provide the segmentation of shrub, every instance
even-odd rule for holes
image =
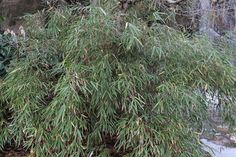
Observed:
[[[151,27],[147,27],[147,22],[132,8],[122,15],[118,11],[114,13],[114,6],[112,1],[95,6],[89,6],[82,9],[74,8],[64,8],[52,9],[47,13],[48,19],[46,26],[40,25],[36,22],[39,17],[36,15],[27,19],[29,26],[27,31],[28,39],[20,44],[19,53],[20,57],[12,61],[6,77],[1,83],[0,94],[4,108],[10,109],[11,114],[7,121],[1,124],[0,142],[1,146],[10,141],[29,149],[37,156],[119,156],[149,157],[154,156],[176,156],[183,157],[187,156],[198,157],[202,155],[198,138],[202,123],[207,117],[207,102],[200,90],[209,91],[218,91],[221,98],[228,101],[222,101],[223,114],[233,124],[235,120],[235,73],[235,69],[230,62],[231,53],[219,49],[205,38],[197,36],[189,39],[180,32],[166,26],[154,23]],[[2,114],[7,111],[3,110]]]
[[[8,64],[9,65],[11,59],[14,55],[16,51],[16,44],[13,38],[10,34],[0,34],[0,76],[4,76],[6,73],[6,69]]]

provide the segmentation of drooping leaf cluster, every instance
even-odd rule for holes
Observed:
[[[37,14],[27,20],[29,26],[27,30],[28,38],[20,43],[19,52],[20,57],[12,60],[7,75],[0,83],[0,96],[2,104],[0,115],[1,119],[0,145],[2,149],[6,143],[13,142],[30,150],[37,156],[94,156],[105,157],[118,155],[123,156],[147,157],[160,156],[198,157],[202,155],[198,138],[202,123],[207,117],[207,106],[206,99],[200,91],[217,91],[223,101],[222,106],[224,110],[223,115],[229,119],[232,124],[235,120],[235,98],[236,94],[235,81],[236,71],[230,61],[231,54],[218,48],[205,38],[197,36],[189,39],[180,32],[161,24],[155,23],[148,27],[147,22],[138,12],[130,10],[124,14],[114,10],[114,5],[110,2],[106,2],[83,8],[60,8],[48,10],[46,21],[43,15]]]
[[[14,41],[14,37],[10,36],[12,35],[6,34],[0,34],[0,76],[4,76],[6,73],[7,66],[8,66],[12,57],[15,56],[16,50],[16,42]]]

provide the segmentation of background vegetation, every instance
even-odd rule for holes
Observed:
[[[0,57],[1,65],[7,73],[2,74],[0,85],[0,94],[1,106],[0,115],[1,119],[0,146],[3,150],[5,144],[21,145],[27,150],[31,150],[31,156],[97,156],[101,157],[114,156],[152,157],[157,156],[173,157],[202,156],[201,145],[198,139],[202,128],[202,122],[207,119],[207,102],[203,92],[211,93],[218,92],[222,102],[220,108],[223,116],[233,126],[235,122],[235,98],[236,94],[235,81],[236,71],[231,62],[233,52],[225,45],[215,45],[205,37],[195,35],[188,37],[181,32],[165,25],[166,16],[157,9],[154,1],[138,1],[134,3],[130,2],[126,9],[123,2],[110,1],[98,1],[89,5],[80,5],[51,7],[34,15],[26,17],[27,39],[19,39],[17,51],[12,45],[6,45],[5,36],[1,36],[1,56],[5,56],[11,52],[13,56],[6,65]]]

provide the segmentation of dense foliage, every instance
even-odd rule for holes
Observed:
[[[152,157],[157,156],[173,157],[202,156],[198,135],[201,130],[202,122],[206,119],[207,111],[206,99],[201,91],[217,91],[221,99],[222,115],[234,125],[235,119],[235,103],[236,93],[235,82],[236,70],[230,62],[231,54],[222,47],[217,47],[204,37],[194,36],[190,39],[182,33],[154,21],[162,19],[155,7],[145,6],[141,0],[124,12],[112,1],[108,1],[81,8],[75,7],[71,8],[63,7],[46,11],[27,18],[27,40],[19,42],[18,56],[12,58],[6,76],[2,77],[0,84],[1,109],[0,114],[1,120],[0,145],[2,149],[6,143],[13,143],[31,150],[31,153],[37,156],[97,156],[101,157],[114,156]],[[155,19],[151,26],[147,25],[147,19]]]
[[[13,37],[9,34],[0,34],[0,76],[4,76],[6,73],[7,66],[10,64],[10,60],[11,60],[14,55],[15,57],[16,49],[16,41],[15,43],[14,37]]]

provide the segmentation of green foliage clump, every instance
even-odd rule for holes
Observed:
[[[16,44],[13,37],[9,34],[0,34],[0,78],[1,76],[3,77],[6,73],[7,65],[9,65],[11,58],[15,55],[16,49]]]
[[[0,114],[1,120],[0,145],[2,149],[4,144],[10,141],[29,149],[37,156],[91,156],[105,157],[118,155],[129,157],[177,156],[181,157],[194,156],[198,157],[202,155],[198,138],[202,123],[207,117],[207,104],[206,99],[200,90],[209,91],[217,91],[222,99],[223,115],[233,123],[236,117],[234,115],[236,90],[235,86],[236,70],[230,62],[230,54],[226,51],[220,51],[207,39],[200,37],[189,39],[180,32],[155,22],[151,27],[147,27],[147,21],[137,15],[135,11],[124,14],[115,13],[112,4],[108,2],[105,8],[102,3],[97,6],[83,8],[82,12],[76,8],[62,8],[50,10],[46,26],[36,23],[38,17],[28,19],[28,39],[19,45],[19,55],[24,56],[12,60],[8,74],[0,84],[0,96],[2,103]],[[11,112],[7,116],[3,115],[6,111]]]

